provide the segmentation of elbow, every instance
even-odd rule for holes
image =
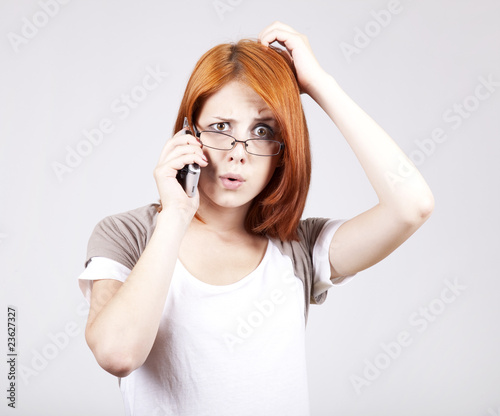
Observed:
[[[425,222],[431,215],[434,209],[435,204],[434,199],[432,193],[430,193],[424,197],[420,198],[420,200],[417,206],[418,206],[418,218],[419,218],[421,222]]]
[[[431,215],[434,209],[434,200],[433,196],[431,193],[415,198],[407,198],[397,203],[396,207],[392,207],[389,211],[394,219],[413,228],[421,226]]]
[[[117,354],[104,354],[96,355],[96,359],[98,363],[104,370],[113,375],[120,378],[126,377],[133,372],[136,368],[128,357]]]
[[[100,367],[109,373],[117,377],[126,377],[141,365],[135,358],[133,354],[127,352],[125,348],[119,346],[113,343],[105,342],[104,340],[96,341],[92,334],[86,331],[86,341]]]
[[[407,209],[407,213],[405,216],[405,222],[409,224],[419,226],[423,224],[431,215],[434,209],[434,198],[431,193],[421,197],[416,200],[411,205],[411,209]]]

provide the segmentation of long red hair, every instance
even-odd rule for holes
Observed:
[[[311,160],[308,129],[300,98],[300,91],[289,55],[282,50],[273,46],[265,47],[255,40],[243,39],[236,43],[218,45],[205,53],[197,63],[189,80],[180,106],[173,133],[182,129],[184,118],[187,114],[191,126],[197,121],[197,117],[205,101],[213,94],[230,81],[237,80],[253,88],[262,98],[274,114],[278,124],[281,138],[285,145],[279,164],[266,188],[253,200],[246,217],[245,228],[250,233],[286,240],[298,240],[297,227],[303,212],[310,183],[311,169]]]

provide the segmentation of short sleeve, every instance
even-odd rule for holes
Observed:
[[[89,239],[85,264],[86,267],[92,257],[105,257],[117,261],[132,270],[144,250],[154,230],[156,224],[157,204],[149,204],[149,205],[119,214],[109,216],[100,221],[95,227]]]
[[[78,278],[79,282],[79,286],[86,300],[90,303],[92,288],[94,280],[107,279],[118,280],[124,283],[131,271],[130,269],[118,262],[108,258],[102,257],[92,257],[86,268]]]
[[[117,261],[129,269],[133,268],[139,256],[138,249],[137,233],[134,233],[129,224],[124,222],[122,219],[111,216],[105,218],[98,223],[91,234],[88,244],[87,251],[87,256],[85,266],[87,266],[92,257],[105,257]]]
[[[305,317],[307,323],[309,304],[322,304],[326,299],[329,288],[338,283],[352,276],[342,276],[331,280],[331,276],[329,258],[329,250],[330,244],[335,233],[338,229],[346,220],[336,220],[325,218],[313,217],[300,221],[297,231],[298,235],[298,240],[281,241],[277,239],[272,240],[282,253],[291,259],[295,275],[304,283],[305,309]]]
[[[124,281],[139,259],[151,237],[156,225],[156,218],[158,213],[157,204],[150,204],[139,208],[106,217],[95,226],[88,241],[86,259],[84,265],[86,269],[78,278],[79,286],[87,300],[90,300],[92,285],[93,280],[104,279],[112,279]]]
[[[326,293],[334,284],[336,285],[346,281],[355,275],[341,276],[332,279],[331,274],[329,254],[329,247],[335,233],[346,220],[330,220],[326,222],[316,240],[313,251],[313,287],[312,291],[313,297],[318,304],[323,303],[326,298]]]

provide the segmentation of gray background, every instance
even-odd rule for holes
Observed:
[[[18,410],[7,409],[5,398],[1,400],[0,414],[35,415],[122,415],[123,407],[116,379],[97,365],[83,337],[87,309],[76,280],[82,271],[88,238],[95,224],[105,216],[141,206],[158,199],[152,172],[163,146],[170,134],[180,99],[191,70],[202,53],[218,43],[254,36],[274,20],[281,20],[307,35],[320,63],[364,110],[370,114],[416,162],[435,195],[435,210],[429,221],[394,254],[344,285],[331,289],[326,304],[312,307],[307,332],[307,354],[312,415],[417,415],[492,416],[500,414],[499,276],[495,266],[499,250],[499,122],[500,87],[476,90],[482,77],[500,81],[500,2],[491,0],[465,1],[402,1],[389,23],[377,30],[375,14],[395,3],[387,1],[270,1],[258,0],[136,1],[70,1],[49,17],[41,5],[50,1],[0,1],[0,171],[0,236],[1,290],[0,383],[3,398],[7,387],[6,349],[7,304],[18,309]],[[376,196],[353,153],[328,117],[308,96],[303,99],[313,147],[313,177],[305,216],[352,218],[377,203]],[[113,102],[140,85],[150,66],[169,74],[127,116],[112,109]],[[84,131],[94,129],[107,117],[115,128],[97,145],[85,148]],[[87,153],[72,170],[57,177],[53,167],[78,147]],[[404,330],[413,342],[388,361],[383,360],[383,345],[391,345]],[[341,44],[353,45],[357,30],[371,30],[370,42],[349,58],[342,51]],[[357,392],[352,382],[353,375],[361,376],[376,359],[384,368]],[[41,28],[16,47],[12,39],[35,20]],[[443,288],[456,281],[460,286],[458,297],[447,304],[440,299]],[[434,129],[443,129],[448,139],[441,143],[428,144]],[[434,311],[425,322],[416,325],[415,316],[427,305]],[[470,110],[450,121],[453,105],[464,105]],[[427,154],[416,152],[427,140]],[[480,100],[472,98],[477,90],[482,93]]]

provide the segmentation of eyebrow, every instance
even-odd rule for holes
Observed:
[[[273,117],[257,117],[253,119],[255,120],[253,121],[264,122],[277,122],[275,118]],[[233,122],[237,121],[235,119],[219,116],[212,116],[213,119],[217,119],[223,121],[229,122]]]

